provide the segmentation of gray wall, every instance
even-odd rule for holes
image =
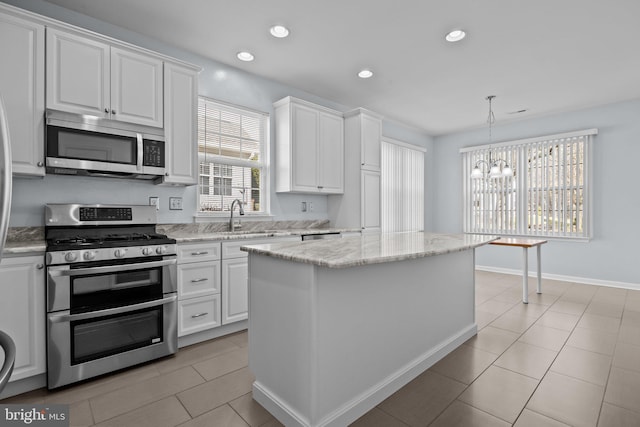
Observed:
[[[500,125],[499,121],[493,129],[493,141],[498,142],[598,127],[599,133],[594,139],[593,162],[593,238],[589,243],[553,240],[542,247],[543,272],[548,274],[592,279],[596,281],[631,283],[640,288],[640,273],[638,269],[640,233],[639,221],[640,199],[637,185],[640,159],[640,99],[578,111]],[[435,137],[433,158],[437,159],[433,173],[436,178],[434,200],[438,201],[435,207],[434,230],[448,232],[462,232],[461,148],[488,143],[488,133],[487,128]],[[521,251],[514,248],[487,246],[477,250],[477,265],[516,270],[521,270]],[[535,269],[534,251],[530,251],[530,270]]]
[[[39,0],[5,0],[4,2],[21,8],[128,42],[201,66],[203,70],[199,77],[199,93],[208,97],[257,110],[267,112],[273,116],[273,102],[286,96],[293,96],[342,111],[358,107],[341,105],[275,81],[265,79],[230,66],[172,47],[150,38]],[[160,222],[192,222],[196,211],[197,187],[193,186],[185,188],[166,188],[139,181],[98,178],[81,178],[48,175],[43,179],[15,178],[10,226],[31,226],[43,224],[43,205],[47,203],[128,203],[147,204],[150,196],[161,197]],[[327,219],[327,196],[282,194],[271,193],[271,214],[278,220]],[[422,146],[427,148],[426,171],[430,170],[433,138],[424,133],[398,123],[383,122],[383,132],[386,136]],[[168,210],[168,199],[171,195],[183,197],[184,211],[172,211]],[[312,201],[314,208],[313,212],[301,213],[300,201]],[[431,190],[428,179],[425,211],[429,211]],[[425,226],[428,230],[433,222],[430,213],[425,219]],[[274,131],[271,125],[271,140],[274,141]],[[272,143],[271,158],[275,158]],[[273,189],[275,176],[271,177]]]

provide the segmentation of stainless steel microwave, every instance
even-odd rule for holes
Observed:
[[[55,110],[46,110],[46,173],[73,175],[110,176],[129,178],[154,179],[165,174],[165,141],[163,129],[121,122],[84,115],[68,113]]]

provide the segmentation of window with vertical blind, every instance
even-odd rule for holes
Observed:
[[[382,232],[424,231],[424,148],[407,144],[383,137],[382,144],[381,187]]]
[[[198,112],[198,146],[199,170],[198,213],[203,214],[213,214],[228,211],[234,199],[242,200],[245,213],[268,213],[265,185],[268,178],[267,142],[268,114],[228,105],[203,97],[199,97]]]
[[[593,136],[598,133],[596,129],[581,131],[477,147],[470,147],[460,150],[462,155],[464,206],[464,231],[471,233],[587,239],[591,237],[591,196],[590,192],[591,180],[590,154]],[[490,164],[499,159],[513,168],[514,176],[494,178],[488,176],[486,163]],[[475,165],[486,168],[483,177],[475,179],[470,176]]]

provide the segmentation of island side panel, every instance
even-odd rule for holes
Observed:
[[[315,281],[315,270],[313,265],[286,261],[268,256],[249,254],[249,367],[255,377],[253,397],[281,421],[288,420],[287,424],[309,425],[308,416],[311,410],[312,388],[312,355],[311,328],[313,307],[311,288]]]
[[[476,333],[474,314],[474,251],[472,249],[443,255],[342,269],[317,268],[317,295],[314,302],[315,308],[316,367],[315,413],[318,417],[312,425],[345,425],[359,417]]]
[[[249,366],[256,378],[253,397],[286,426],[337,426],[346,425],[358,418],[477,332],[474,317],[474,251],[470,249],[443,255],[357,267],[334,269],[282,260],[274,257],[250,254]]]

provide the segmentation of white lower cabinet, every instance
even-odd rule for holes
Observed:
[[[12,338],[16,346],[16,357],[13,373],[10,381],[18,380],[44,373],[46,369],[45,302],[44,256],[25,256],[13,258],[3,258],[0,264],[0,328]]]
[[[222,242],[222,324],[227,324],[246,319],[248,318],[248,253],[240,250],[240,247],[250,245],[284,242],[285,241],[301,241],[300,236],[286,236],[282,237],[273,237],[262,239],[243,240],[226,242]]]
[[[248,318],[248,257],[240,257],[242,258],[226,259],[222,260],[222,324],[226,324],[246,319]]]
[[[219,242],[182,243],[178,245],[178,266],[177,270],[178,290],[178,337],[184,336],[244,320],[248,318],[248,254],[240,250],[241,246],[289,241],[299,241],[301,236],[285,236],[259,239],[242,239]]]
[[[182,244],[178,246],[177,286],[178,292],[178,333],[179,337],[221,326],[220,283],[221,276],[220,269],[220,242],[207,242],[206,243]]]
[[[179,330],[178,335],[182,336],[214,328],[221,325],[220,321],[221,317],[220,312],[220,294],[184,299],[179,301],[178,308],[178,318]]]

